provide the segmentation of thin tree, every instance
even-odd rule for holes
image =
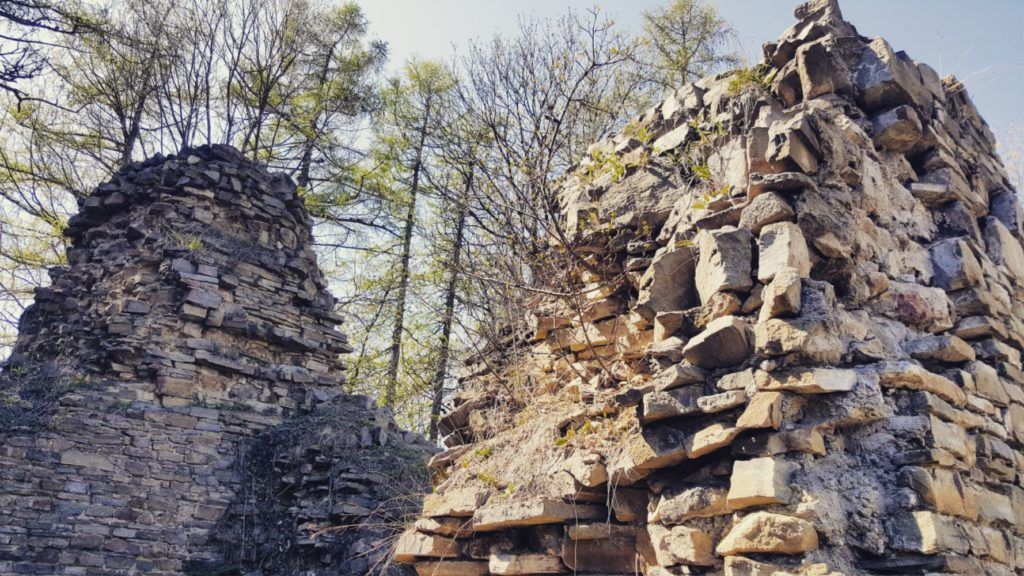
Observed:
[[[447,70],[438,62],[413,60],[405,66],[403,76],[391,80],[383,95],[385,116],[382,120],[386,131],[382,140],[388,143],[397,162],[395,166],[408,184],[405,200],[405,209],[400,232],[401,244],[396,283],[394,313],[389,351],[389,361],[385,379],[383,404],[392,408],[396,404],[411,268],[412,243],[416,222],[416,208],[427,160],[429,138],[436,129],[436,123],[441,111],[442,100],[455,84]]]
[[[724,68],[734,67],[739,64],[739,56],[732,48],[734,33],[728,23],[720,17],[714,5],[703,0],[674,0],[670,5],[643,12],[643,33],[640,38],[643,49],[639,56],[645,65],[644,75],[647,80],[669,89],[677,88],[683,84]]]

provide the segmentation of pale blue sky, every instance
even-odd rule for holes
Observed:
[[[857,27],[862,36],[887,38],[896,50],[904,50],[914,59],[927,62],[942,74],[953,73],[963,80],[982,114],[998,133],[1015,126],[1024,130],[1024,0],[845,0],[841,4],[845,17]],[[413,55],[443,59],[452,53],[452,45],[514,29],[517,14],[530,13],[545,17],[558,16],[568,8],[585,9],[594,5],[595,0],[359,0],[370,20],[373,33],[390,43],[393,63],[399,63]],[[713,0],[722,15],[732,23],[751,59],[759,59],[761,43],[774,39],[794,22],[791,11],[797,2],[789,0]],[[668,3],[655,0],[600,0],[595,3],[624,26],[637,26],[640,10]]]

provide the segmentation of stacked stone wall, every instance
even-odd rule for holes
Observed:
[[[289,178],[272,174],[227,146],[202,147],[129,166],[80,202],[80,212],[68,223],[67,265],[51,271],[52,286],[37,290],[35,302],[22,317],[19,337],[0,380],[0,574],[202,574],[254,565],[286,574],[295,565],[322,568],[327,561],[336,574],[367,573],[387,555],[373,544],[388,532],[357,528],[391,492],[389,471],[415,485],[417,462],[430,451],[421,437],[398,430],[388,414],[364,399],[342,394],[343,368],[340,355],[350,350],[312,249],[311,219]],[[390,468],[358,469],[362,452],[377,452],[394,457]],[[297,433],[296,421],[333,422],[316,436]],[[351,526],[342,540],[317,537],[331,526]],[[286,443],[271,441],[282,425],[296,433]],[[276,510],[274,538],[267,535],[267,510]],[[274,482],[274,499],[255,487]],[[293,501],[295,486],[302,486],[305,499]]]
[[[402,536],[397,554],[425,576],[578,573],[774,575],[937,574],[1004,575],[1024,573],[1024,370],[1024,258],[1021,205],[995,152],[995,141],[961,85],[878,40],[863,38],[843,19],[836,1],[816,0],[796,9],[798,23],[770,45],[760,66],[688,84],[614,136],[596,143],[561,193],[568,228],[577,235],[563,257],[577,260],[570,282],[580,304],[547,297],[536,306],[532,332],[510,337],[506,358],[482,357],[468,367],[458,405],[442,422],[449,448],[432,461],[436,484],[415,527]]]

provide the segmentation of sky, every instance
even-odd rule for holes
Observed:
[[[903,50],[916,60],[926,62],[943,75],[951,73],[964,81],[978,109],[999,135],[1012,129],[1024,130],[1024,0],[845,0],[840,3],[845,16],[865,37],[885,37],[896,50]],[[409,57],[446,58],[452,54],[454,45],[463,45],[475,38],[485,39],[496,33],[513,31],[518,15],[525,13],[543,17],[557,17],[568,9],[584,10],[595,5],[595,0],[359,0],[370,22],[372,33],[390,44],[392,65],[399,65]],[[795,21],[792,15],[795,0],[713,0],[721,15],[731,23],[751,63],[759,61],[761,43],[775,39]],[[596,0],[601,9],[625,27],[639,27],[640,11],[666,4],[670,0]]]

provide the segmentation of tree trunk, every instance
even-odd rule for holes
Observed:
[[[316,135],[308,136],[303,144],[303,152],[300,160],[297,181],[299,187],[308,191],[310,186],[310,181],[311,167],[315,143]],[[320,91],[326,85],[334,50],[336,45],[332,45],[325,56],[317,78],[317,87]],[[312,121],[315,135],[316,129],[317,116],[314,116]],[[323,99],[323,95],[321,92],[318,97]]]
[[[458,275],[461,263],[461,255],[464,239],[464,231],[467,208],[465,198],[468,198],[473,176],[471,171],[467,177],[463,197],[458,206],[455,233],[452,249],[450,265],[450,274],[446,287],[444,306],[438,356],[437,367],[432,384],[432,401],[429,428],[429,438],[433,441],[437,439],[438,433],[438,424],[442,407],[444,392],[444,385],[450,354],[450,339],[454,317],[454,312]]]
[[[416,204],[422,167],[423,148],[425,144],[430,112],[429,106],[425,109],[423,122],[420,129],[412,172],[409,203],[403,228],[403,246],[399,274],[395,321],[392,333],[390,351],[390,358],[383,404],[388,407],[394,407],[398,384],[398,376],[401,354],[405,307],[410,276],[411,242],[414,229]]]

